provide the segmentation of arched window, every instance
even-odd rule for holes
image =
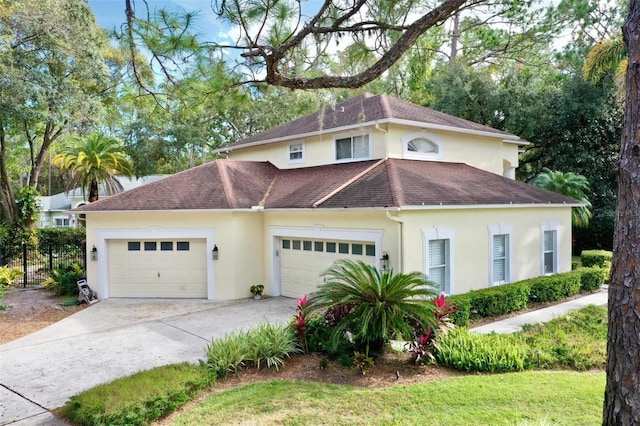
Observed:
[[[442,160],[442,142],[437,137],[422,131],[408,133],[402,137],[403,149],[403,158],[409,159],[428,160]]]
[[[434,154],[438,154],[439,150],[439,146],[430,140],[423,137],[419,137],[409,141],[407,145],[407,150],[410,152],[421,153],[430,154],[428,153]]]

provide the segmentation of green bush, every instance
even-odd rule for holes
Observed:
[[[264,323],[247,331],[240,331],[212,341],[206,348],[206,359],[204,363],[212,372],[216,376],[220,378],[226,378],[229,373],[234,373],[243,367],[248,366],[259,368],[264,364],[269,368],[280,368],[284,363],[284,359],[293,353],[301,352],[296,343],[296,337],[292,328],[287,325],[275,325]]]
[[[580,274],[580,283],[582,291],[594,291],[599,289],[604,284],[608,277],[608,270],[604,268],[593,266],[594,267],[582,268],[577,270]]]
[[[65,245],[81,247],[85,244],[86,236],[86,228],[56,227],[54,228],[46,228],[38,229],[38,245],[40,250],[44,252],[51,245]]]
[[[613,254],[611,251],[599,250],[584,250],[581,254],[581,262],[584,267],[598,266],[602,268],[607,268],[607,261],[611,265]]]
[[[172,412],[192,399],[203,389],[210,385],[212,379],[203,368],[187,363],[183,363],[156,368],[145,371],[98,386],[71,397],[62,409],[63,416],[76,424],[91,425],[146,425]]]
[[[456,307],[456,311],[450,314],[450,318],[453,324],[457,326],[462,327],[467,325],[469,321],[471,308],[471,301],[469,296],[465,294],[455,295],[449,297],[449,302]]]
[[[442,365],[462,371],[473,372],[480,372],[501,373],[505,372],[522,371],[527,367],[529,348],[520,336],[516,335],[490,334],[486,335],[470,333],[466,328],[457,328],[441,338],[434,354],[437,362]]]
[[[507,314],[512,312],[521,310],[526,308],[529,299],[530,287],[526,281],[498,286],[480,290],[472,291],[466,294],[470,301],[470,319],[476,319]]]
[[[68,295],[73,295],[78,294],[77,282],[85,273],[81,265],[75,263],[70,264],[61,264],[58,268],[53,271],[51,275],[43,284],[46,287],[53,290],[57,296]]]
[[[575,271],[570,272],[541,277],[533,278],[525,281],[530,284],[530,298],[531,302],[547,302],[560,300],[578,294],[580,290],[580,273]]]

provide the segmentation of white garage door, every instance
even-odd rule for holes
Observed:
[[[207,298],[206,241],[203,239],[180,240],[112,240],[108,242],[109,252],[109,289],[110,297],[180,298]]]
[[[335,240],[317,240],[282,237],[280,242],[281,283],[283,296],[299,298],[314,291],[324,280],[321,274],[329,268],[335,260],[340,259],[361,260],[375,267],[376,263],[375,243],[371,242]]]

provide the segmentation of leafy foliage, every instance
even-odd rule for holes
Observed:
[[[108,196],[123,190],[122,186],[115,175],[132,176],[132,166],[128,158],[124,155],[122,146],[116,139],[107,137],[102,134],[94,134],[84,139],[76,139],[74,145],[69,147],[54,157],[52,163],[69,172],[70,178],[67,183],[69,189],[80,186],[85,194],[88,189],[88,199],[91,203],[99,198],[99,184],[103,185]]]
[[[572,225],[578,227],[586,227],[591,219],[592,215],[591,209],[592,207],[587,195],[590,191],[590,186],[586,177],[572,172],[566,172],[552,171],[544,167],[542,172],[535,177],[532,181],[533,185],[547,190],[571,197],[583,203],[583,206],[572,208]]]
[[[410,338],[413,330],[409,321],[415,321],[421,324],[435,326],[434,304],[428,300],[436,294],[422,273],[395,274],[392,269],[381,272],[375,268],[361,261],[338,260],[323,274],[328,280],[315,292],[310,295],[311,311],[333,314],[338,310],[342,313],[336,321],[333,333],[334,338],[340,340],[348,333],[365,354],[381,352],[388,341],[393,338]]]
[[[78,293],[77,281],[84,276],[85,272],[82,267],[82,266],[76,263],[69,264],[62,264],[52,272],[50,277],[42,284],[52,290],[59,296],[68,295],[77,295]]]
[[[213,339],[211,343],[207,345],[206,351],[207,359],[203,362],[212,372],[216,376],[220,378],[226,378],[229,373],[234,373],[244,367],[254,367],[259,369],[263,364],[268,368],[273,368],[277,370],[284,365],[285,358],[292,354],[300,351],[296,343],[296,339],[292,329],[286,325],[275,325],[268,323],[263,323],[247,331],[240,331],[217,339]]]

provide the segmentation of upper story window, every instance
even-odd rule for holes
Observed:
[[[355,136],[337,139],[336,140],[336,161],[343,161],[353,159],[366,159],[371,158],[371,148],[369,135],[363,135],[359,136]]]
[[[300,163],[304,162],[304,144],[301,142],[297,142],[295,143],[289,144],[288,161],[290,163]]]
[[[434,136],[422,131],[421,131],[408,134],[402,137],[403,149],[403,158],[410,159],[433,160],[442,160],[442,143]]]

